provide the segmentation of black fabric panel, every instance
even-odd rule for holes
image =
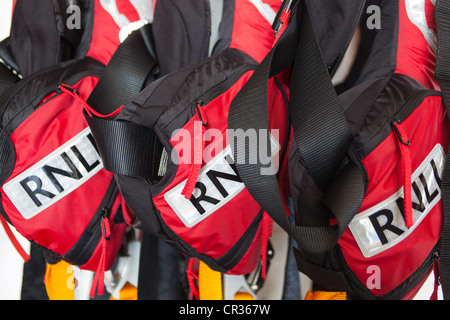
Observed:
[[[69,1],[78,1],[78,4],[81,8],[81,21],[82,29],[83,33],[81,37],[74,53],[74,58],[81,58],[86,56],[89,51],[91,43],[92,37],[92,33],[94,25],[95,5],[96,1],[88,0],[66,0]]]
[[[206,0],[195,1],[177,0],[166,0],[157,2],[154,15],[153,31],[156,47],[156,51],[157,59],[160,65],[162,75],[173,72],[185,66],[196,62],[208,56],[209,40],[211,25],[210,21],[209,2]]]
[[[43,68],[51,66],[74,57],[78,45],[82,36],[83,28],[68,30],[66,23],[69,16],[66,11],[70,4],[76,4],[79,2],[60,0],[48,0],[34,1],[18,0],[13,15],[11,27],[10,43],[11,51],[20,71],[23,76],[27,76]]]
[[[223,7],[223,13],[222,20],[221,24],[219,28],[219,34],[218,39],[213,49],[213,55],[228,48],[231,43],[231,38],[234,24],[235,4],[235,0],[224,0]]]
[[[323,58],[331,74],[335,71],[351,39],[359,20],[354,18],[361,15],[360,10],[364,6],[365,0],[352,0],[340,1],[318,0],[306,0],[310,13],[314,29],[318,39],[319,44],[322,49]]]
[[[178,251],[174,248],[168,245],[152,234],[144,231],[142,235],[139,269],[138,292],[138,300],[186,300],[187,296],[182,284],[182,277],[184,272],[180,265],[182,260]]]
[[[436,18],[437,36],[437,42],[438,46],[436,64],[435,76],[441,86],[443,99],[448,117],[450,114],[450,81],[449,77],[450,69],[450,48],[448,44],[448,36],[450,32],[450,4],[448,1],[438,0],[436,4],[435,14]],[[444,214],[444,218],[440,251],[440,275],[444,300],[450,300],[450,208],[449,202],[450,186],[450,147],[449,145],[442,181],[442,190],[443,194],[442,198]]]
[[[355,84],[359,84],[366,80],[381,77],[393,73],[396,68],[398,39],[399,19],[399,6],[398,1],[382,1],[379,4],[381,12],[381,29],[370,30],[366,27],[364,19],[361,29],[362,33],[361,37],[363,42],[361,45],[366,49],[371,48],[369,56],[364,52],[361,53],[366,55],[366,57],[361,56],[357,59],[364,59],[366,63],[364,65]]]
[[[409,97],[415,93],[425,88],[415,80],[403,75],[396,74],[391,78],[383,78],[375,82],[363,92],[351,105],[346,112],[346,116],[354,134],[354,138],[352,144],[360,157],[363,158],[378,146],[392,131],[391,124],[392,118],[396,112],[402,108]],[[385,80],[389,80],[388,84]],[[350,97],[351,90],[348,95]]]
[[[158,80],[147,87],[133,100],[131,104],[126,106],[117,119],[129,121],[144,126],[151,128],[156,125],[162,129],[167,129],[167,135],[170,139],[174,129],[178,129],[184,126],[189,119],[194,115],[184,110],[200,97],[200,96],[227,79],[240,67],[245,65],[254,63],[254,60],[244,53],[235,49],[228,49],[215,56],[201,61],[191,65]],[[185,115],[180,117],[180,113]]]
[[[45,69],[26,79],[22,80],[14,85],[3,94],[0,98],[0,105],[1,125],[7,129],[7,133],[11,134],[32,112],[46,94],[56,91],[58,85],[63,81],[70,85],[69,80],[78,80],[85,76],[100,76],[104,66],[100,63],[90,57],[80,60],[73,60],[61,63],[53,67]]]
[[[43,255],[41,250],[32,244],[30,254],[31,259],[24,264],[23,273],[23,278],[21,294],[21,300],[49,300],[45,287],[44,280],[46,269],[46,263]]]
[[[34,1],[19,0],[16,4],[12,19],[10,44],[13,55],[19,67],[20,72],[25,76],[29,75],[35,71],[37,66],[40,68],[55,64],[58,60],[58,51],[59,45],[58,32],[55,19],[55,10],[52,0]]]

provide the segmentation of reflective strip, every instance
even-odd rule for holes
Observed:
[[[5,193],[22,216],[26,219],[30,219],[57,202],[69,194],[91,178],[103,168],[102,162],[100,157],[92,142],[90,129],[87,128],[37,163],[6,183],[3,187]]]
[[[412,175],[411,179],[412,183],[413,221],[414,225],[410,228],[406,227],[402,212],[403,194],[403,187],[389,198],[381,202],[369,209],[356,215],[350,224],[349,227],[361,251],[367,259],[386,250],[398,244],[410,235],[426,216],[441,199],[440,181],[444,167],[445,161],[445,154],[442,146],[438,143]]]

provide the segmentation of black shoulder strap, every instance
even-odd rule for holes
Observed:
[[[143,88],[148,78],[152,76],[152,73],[157,67],[156,59],[153,54],[153,46],[151,24],[146,25],[131,33],[118,47],[104,71],[99,81],[86,102],[98,112],[105,115],[109,114],[117,110],[121,106],[130,102]]]
[[[362,175],[356,165],[348,165],[336,179],[336,173],[339,165],[347,153],[351,140],[351,134],[325,64],[306,3],[302,0],[292,11],[292,18],[289,25],[276,44],[234,100],[230,108],[229,121],[229,129],[255,129],[259,133],[269,134],[269,122],[267,108],[268,79],[293,64],[290,92],[290,109],[295,141],[310,173],[317,185],[322,188],[329,186],[324,200],[333,212],[338,222],[334,227],[328,225],[316,227],[292,225],[288,222],[278,184],[277,177],[273,175],[260,175],[264,166],[261,162],[256,164],[237,163],[237,169],[248,190],[265,211],[294,239],[303,250],[312,253],[321,253],[333,248],[353,217],[360,207],[365,191]],[[238,152],[242,152],[242,146],[233,145],[235,159],[238,159]],[[346,183],[347,188],[339,188],[340,183]],[[363,7],[365,1],[361,1],[359,5]]]
[[[446,0],[437,0],[435,8],[435,13],[437,33],[437,55],[435,77],[440,85],[447,114],[450,118],[450,44],[449,40],[450,30],[450,1]],[[442,285],[444,299],[450,299],[450,146],[449,146],[442,179],[442,196],[444,215],[444,223],[442,232],[440,252],[440,277]]]
[[[88,105],[104,117],[85,115],[101,155],[105,169],[114,173],[134,177],[146,177],[150,178],[157,177],[158,166],[153,164],[159,164],[162,148],[153,130],[148,128],[124,121],[116,121],[114,117],[105,117],[128,103],[143,89],[147,82],[154,80],[158,67],[154,53],[150,23],[130,34],[118,48],[111,59],[96,86],[87,101]]]
[[[17,70],[17,66],[15,63],[9,48],[9,38],[7,38],[0,42],[0,95],[13,84],[20,80],[20,77],[16,70]]]

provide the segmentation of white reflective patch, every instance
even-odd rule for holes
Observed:
[[[402,241],[410,235],[436,204],[440,201],[441,197],[440,181],[441,179],[445,161],[445,154],[442,147],[439,143],[433,149],[427,157],[413,174],[411,179],[412,183],[413,218],[414,224],[410,229],[406,228],[404,219],[400,208],[403,204],[403,187],[387,199],[371,208],[357,215],[350,224],[349,227],[364,256],[369,258],[386,250],[394,246]]]
[[[232,160],[232,152],[229,146],[216,156],[207,164],[202,168],[198,177],[196,187],[190,200],[186,199],[181,193],[185,185],[187,180],[184,181],[166,193],[164,197],[167,202],[187,227],[191,227],[197,224],[224,205],[238,194],[244,189],[244,185],[234,170],[234,163]]]
[[[268,23],[272,25],[275,19],[277,13],[274,11],[270,5],[265,3],[260,0],[249,0],[249,2],[253,4],[259,12],[265,19]]]
[[[438,51],[437,50],[437,38],[436,34],[433,29],[429,28],[427,20],[425,11],[426,1],[430,1],[434,6],[437,1],[429,0],[406,0],[405,2],[407,14],[411,22],[417,26],[421,31],[426,40],[429,44],[434,52]]]
[[[87,128],[80,133],[37,163],[6,183],[3,187],[4,192],[25,219],[30,219],[57,202],[79,187],[97,173],[103,166],[100,157],[90,139],[91,135],[91,129]]]
[[[117,1],[115,0],[100,0],[100,3],[104,9],[108,12],[115,21],[115,22],[121,29],[131,23],[130,22],[126,16],[120,13],[118,8],[117,5]]]

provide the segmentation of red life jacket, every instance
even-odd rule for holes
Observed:
[[[297,242],[296,256],[299,270],[309,276],[320,290],[345,291],[351,299],[412,299],[433,268],[437,269],[443,219],[442,194],[442,181],[449,136],[449,122],[434,72],[436,63],[436,38],[434,22],[434,4],[430,1],[410,1],[400,0],[372,3],[349,13],[348,25],[352,34],[360,20],[361,40],[358,55],[350,75],[345,83],[335,87],[330,79],[343,54],[327,44],[327,24],[335,20],[317,20],[318,15],[329,11],[325,2],[300,1],[281,20],[285,29],[277,44],[260,68],[273,75],[291,66],[290,103],[293,137],[289,158],[290,188],[295,210],[295,227],[282,219],[281,204],[275,196],[257,199],[259,203],[274,217]],[[240,97],[233,102],[240,109],[254,107],[250,99],[243,98],[262,87],[265,78],[249,80]],[[265,189],[253,183],[254,175],[237,166],[247,187],[255,194]],[[381,29],[369,19],[374,11],[379,13]],[[248,125],[258,128],[261,124],[247,115]],[[273,181],[261,179],[258,184],[273,188]],[[348,38],[341,32],[344,43],[348,43]]]

